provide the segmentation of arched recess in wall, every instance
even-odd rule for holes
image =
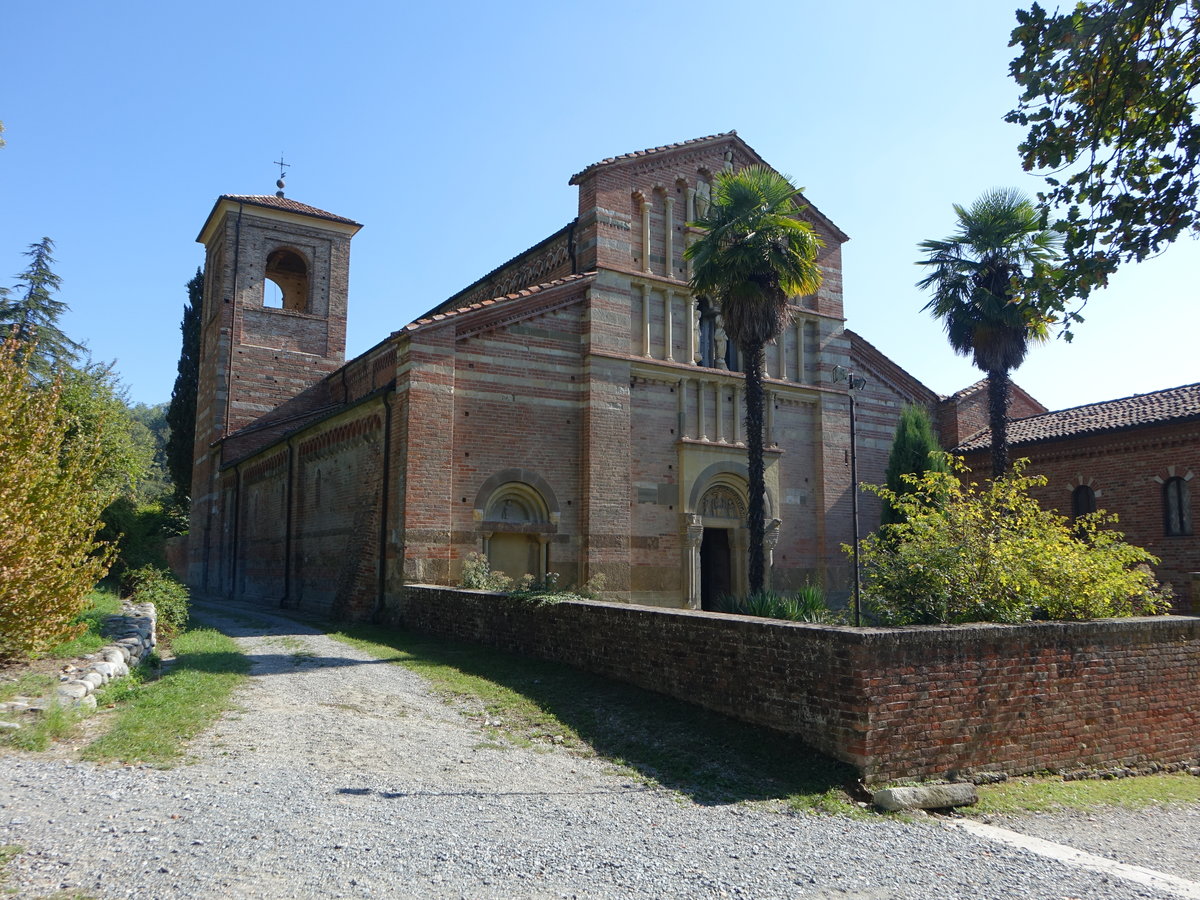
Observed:
[[[263,306],[270,308],[280,308],[297,312],[309,312],[310,294],[310,268],[303,254],[291,247],[278,247],[269,254],[266,261]]]
[[[518,582],[527,575],[538,581],[544,578],[550,566],[549,543],[558,528],[560,509],[551,486],[535,472],[518,468],[510,468],[497,473],[486,480],[477,493],[474,512],[482,543],[482,552],[486,556],[493,571],[502,571]]]

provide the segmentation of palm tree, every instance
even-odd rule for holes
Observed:
[[[1014,189],[995,189],[982,195],[967,209],[955,204],[958,226],[955,234],[943,240],[927,240],[918,245],[927,256],[917,264],[930,267],[930,273],[916,284],[921,289],[932,289],[933,296],[924,308],[943,321],[951,347],[958,355],[971,356],[975,365],[987,375],[993,477],[1003,474],[1008,469],[1007,415],[1011,384],[1009,373],[1022,363],[1031,342],[1045,341],[1052,319],[1032,294],[1033,285],[1051,282],[1062,237],[1045,229],[1032,201]]]
[[[704,216],[689,225],[705,230],[687,249],[686,256],[694,263],[690,285],[696,296],[705,296],[718,304],[727,334],[739,350],[746,378],[746,426],[749,478],[749,548],[748,577],[750,593],[761,592],[764,580],[764,545],[763,374],[765,344],[777,337],[792,318],[788,297],[813,293],[822,281],[816,258],[822,243],[811,225],[800,217],[799,192],[788,179],[768,167],[756,165],[734,172],[721,172],[712,186],[712,202]]]

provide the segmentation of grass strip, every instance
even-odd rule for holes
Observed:
[[[98,696],[101,705],[118,704],[112,729],[83,750],[83,758],[101,761],[139,762],[167,766],[180,757],[184,743],[208,726],[228,708],[230,695],[246,677],[250,664],[232,639],[212,629],[196,629],[181,634],[172,644],[176,659],[157,680],[124,679],[113,683]]]
[[[857,812],[848,791],[857,778],[853,769],[811,749],[793,737],[743,723],[690,704],[553,663],[393,629],[353,625],[329,636],[423,675],[440,695],[482,717],[489,735],[519,746],[561,744],[579,754],[594,755],[631,769],[646,780],[680,792],[701,803],[783,800],[794,808],[838,812]],[[507,745],[493,740],[479,744],[479,749],[501,750]]]
[[[1063,809],[1085,810],[1099,806],[1136,808],[1159,804],[1183,804],[1200,802],[1200,778],[1186,774],[1157,774],[1123,778],[1064,781],[1054,776],[1017,778],[979,788],[979,803],[966,811],[970,814],[1011,814],[1052,811]]]
[[[53,742],[66,737],[73,733],[77,724],[87,713],[83,710],[53,702],[35,718],[25,717],[19,730],[5,730],[0,736],[0,744],[26,751],[40,752],[48,749]]]

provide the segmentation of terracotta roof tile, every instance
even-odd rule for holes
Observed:
[[[361,225],[358,222],[290,199],[273,195],[245,195],[223,194],[220,199],[227,199],[231,201],[286,211],[353,225]]]
[[[571,177],[569,184],[573,184],[584,175],[599,167],[619,162],[648,156],[663,152],[701,143],[725,138],[738,135],[735,129],[728,132],[721,133],[627,153],[601,160],[588,166]]]
[[[1049,441],[1091,434],[1200,418],[1200,383],[1196,383],[1129,397],[1056,411],[1011,421],[1009,425],[1009,445]],[[989,446],[991,430],[985,429],[970,438],[956,449],[963,451],[981,450]]]
[[[477,302],[464,307],[426,315],[407,325],[396,334],[414,331],[424,326],[462,315],[506,301],[512,301],[536,294],[558,286],[593,278],[596,272],[572,274],[555,280],[526,288],[498,297]]]

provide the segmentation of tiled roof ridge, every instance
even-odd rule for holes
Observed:
[[[561,228],[534,244],[521,251],[464,287],[421,316],[421,318],[429,318],[457,298],[471,291],[508,267],[547,245],[567,232],[578,222],[577,216]]]
[[[963,388],[958,391],[943,398],[945,400],[958,400],[963,399],[981,390],[985,389],[988,383],[988,379],[986,377],[974,383]]]
[[[938,394],[901,366],[894,360],[857,332],[849,328],[844,329],[851,342],[852,350],[855,344],[859,344],[859,351],[875,357],[885,366],[892,368],[894,372],[909,382],[913,393],[924,393],[931,404],[940,399]]]
[[[288,198],[275,195],[256,195],[222,194],[219,199],[226,199],[232,201],[303,214],[328,220],[357,226],[361,224],[354,220]]]
[[[587,173],[599,167],[619,162],[646,157],[660,153],[694,145],[705,142],[737,136],[737,130],[729,131],[653,147],[605,158],[587,166],[582,170],[571,177],[570,184]]]
[[[407,325],[395,334],[414,331],[424,326],[492,306],[500,302],[511,301],[534,295],[559,286],[592,278],[597,274],[594,270],[583,273],[574,273],[552,281],[526,287],[514,292],[481,301],[451,310],[422,317]]]
[[[986,377],[948,396],[944,396],[940,398],[943,403],[960,401],[987,388],[989,380]],[[1017,391],[1038,406],[1043,407],[1043,412],[1034,415],[1042,415],[1053,411],[1046,408],[1042,403],[1019,384],[1010,378],[1009,384],[1012,391]]]
[[[1166,395],[1192,388],[1200,389],[1200,382],[1196,382],[1158,390],[1131,394],[1123,397],[1083,404],[1056,410],[1050,410],[1046,412],[1014,420],[1010,422],[1031,422],[1032,420],[1061,415],[1085,409],[1105,407],[1123,403],[1133,400],[1155,397],[1161,395]],[[1196,412],[1200,415],[1200,407]]]
[[[1089,434],[1095,434],[1200,417],[1200,383],[1193,383],[1159,390],[1132,394],[1125,397],[1085,404],[1009,420],[1009,443],[1014,445],[1064,439]],[[991,430],[985,428],[963,441],[959,448],[970,450],[982,448]],[[1178,408],[1171,409],[1170,400],[1179,400]]]

